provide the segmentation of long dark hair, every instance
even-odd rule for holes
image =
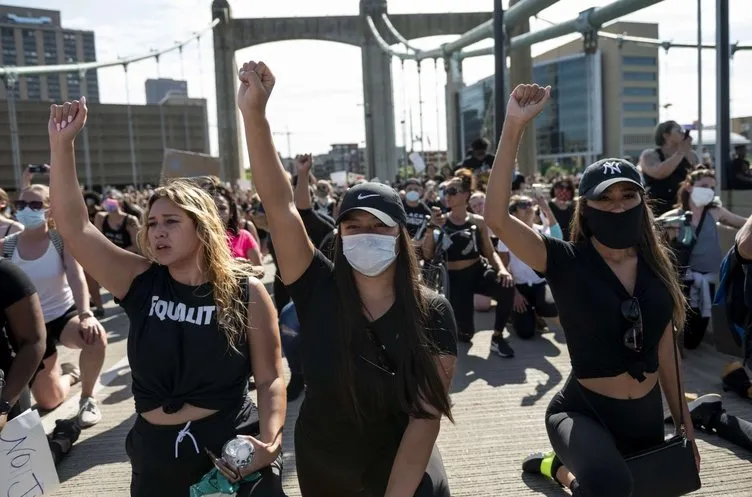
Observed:
[[[228,206],[229,219],[226,228],[235,236],[237,236],[240,228],[238,206],[234,196],[230,190],[220,184],[208,184],[203,187],[203,189],[213,196],[220,196],[226,199]]]
[[[683,330],[686,318],[686,301],[675,267],[675,257],[665,241],[663,236],[659,236],[655,227],[655,220],[650,206],[644,194],[640,194],[643,206],[642,232],[638,246],[638,251],[654,274],[658,276],[669,292],[673,303],[673,323],[677,330]],[[584,210],[587,201],[585,197],[577,197],[575,211],[570,224],[570,238],[573,243],[580,243],[587,241],[592,235],[584,219]]]
[[[424,404],[453,421],[450,399],[437,369],[434,357],[438,352],[428,338],[426,331],[431,313],[437,311],[430,308],[425,287],[421,287],[419,280],[418,263],[406,229],[401,226],[398,238],[398,251],[394,283],[395,295],[395,305],[404,325],[400,331],[394,366],[396,375],[392,378],[384,373],[382,382],[364,381],[357,376],[355,363],[360,357],[353,350],[360,350],[359,345],[366,343],[365,335],[368,322],[364,314],[364,306],[357,287],[352,268],[344,255],[341,235],[336,233],[334,243],[334,273],[339,324],[339,338],[342,352],[339,367],[339,393],[341,406],[349,418],[363,429],[367,429],[369,420],[372,416],[379,417],[392,413],[395,401],[402,412],[416,418],[435,419],[437,415],[425,409]],[[389,399],[389,380],[400,382],[396,389],[396,398]]]

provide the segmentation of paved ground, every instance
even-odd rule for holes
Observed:
[[[490,331],[481,331],[476,337],[472,347],[462,347],[452,392],[455,409],[456,425],[445,422],[439,440],[453,495],[479,497],[495,495],[518,496],[561,496],[568,495],[550,482],[521,475],[520,462],[531,450],[548,448],[543,422],[545,409],[553,394],[560,388],[569,372],[569,359],[561,334],[548,333],[529,342],[510,340],[517,353],[517,358],[506,360],[489,356]],[[58,468],[61,484],[54,496],[128,496],[130,469],[124,446],[125,437],[134,420],[129,369],[124,357],[127,338],[127,320],[115,306],[108,309],[107,328],[110,333],[110,345],[101,387],[98,393],[104,421],[84,432],[69,457]],[[752,493],[752,453],[731,446],[717,437],[700,434],[699,446],[703,460],[702,471],[703,488],[693,496],[749,497]],[[727,359],[705,344],[700,349],[687,354],[685,374],[688,392],[720,392],[719,375]],[[294,424],[300,400],[289,404],[285,448],[285,488],[290,496],[298,496],[292,441]],[[752,403],[724,393],[723,400],[728,412],[752,419]],[[43,418],[49,429],[55,418],[67,417],[76,411],[78,391],[68,402]],[[480,329],[491,329],[493,314],[478,314],[477,318]],[[65,352],[64,360],[74,360],[76,356]]]

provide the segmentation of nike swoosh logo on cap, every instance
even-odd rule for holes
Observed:
[[[360,200],[365,199],[370,197],[381,196],[378,194],[371,194],[367,195],[359,194],[357,198]]]

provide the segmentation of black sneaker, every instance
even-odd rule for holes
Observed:
[[[491,352],[496,354],[503,358],[511,358],[515,355],[514,351],[504,338],[500,336],[492,338],[491,344],[490,348]]]
[[[695,400],[688,403],[690,416],[695,427],[709,428],[714,417],[718,416],[723,412],[721,396],[717,394],[708,394],[699,397]]]
[[[297,399],[305,389],[304,379],[302,374],[292,374],[290,381],[287,386],[287,401],[293,401]]]
[[[459,331],[458,332],[458,340],[459,342],[471,344],[472,342],[473,334],[465,332]]]

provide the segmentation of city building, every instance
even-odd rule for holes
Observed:
[[[145,81],[146,103],[149,104],[158,104],[170,93],[171,95],[187,97],[188,93],[187,81],[162,78],[157,79],[148,79]]]
[[[583,53],[583,41],[579,39],[534,57],[534,82],[541,84],[550,84],[553,89],[552,98],[545,111],[535,120],[538,167],[555,164],[579,168],[600,157],[638,157],[644,149],[654,147],[653,132],[659,120],[659,80],[658,47],[640,45],[601,37],[598,41],[598,49],[592,56]],[[459,97],[461,120],[461,145],[465,151],[474,139],[483,136],[493,143],[494,106],[493,101],[493,76],[461,89]],[[653,23],[618,22],[601,29],[602,31],[654,39],[658,39],[658,25]]]
[[[158,184],[160,176],[165,148],[204,153],[210,153],[209,137],[206,116],[206,99],[183,99],[166,100],[163,105],[132,105],[133,133],[133,151],[135,158],[137,184]],[[88,132],[78,136],[76,150],[77,168],[80,184],[87,184],[86,137],[88,133],[88,155],[90,162],[91,178],[94,185],[108,185],[122,187],[133,184],[133,175],[127,105],[101,104],[90,107],[86,128]],[[47,129],[49,106],[45,102],[21,101],[16,103],[20,148],[21,165],[48,163],[50,159]],[[18,171],[14,175],[10,130],[8,125],[0,126],[0,187],[15,191]],[[0,115],[8,116],[7,101],[0,101]],[[34,182],[45,182],[44,177],[37,177]]]
[[[84,31],[62,28],[59,11],[0,5],[0,50],[2,54],[1,66],[20,66],[53,65],[96,61],[95,36],[93,31]],[[99,103],[99,89],[97,71],[93,70],[82,75],[74,72],[64,73],[21,76],[14,91],[18,100],[44,101],[60,101],[78,98],[84,94],[91,103]],[[0,99],[7,99],[5,85],[0,85]]]

